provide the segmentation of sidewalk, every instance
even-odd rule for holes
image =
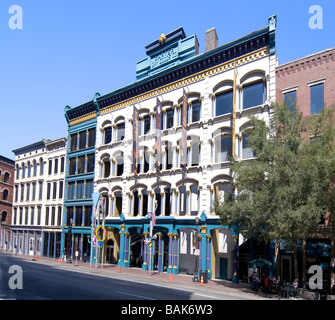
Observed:
[[[156,270],[152,271],[150,276],[148,271],[144,271],[140,268],[118,268],[118,266],[114,264],[105,264],[102,268],[101,264],[96,265],[79,261],[74,260],[70,263],[63,261],[59,262],[59,260],[57,259],[45,257],[37,257],[37,261],[36,261],[36,257],[25,255],[16,255],[17,258],[44,263],[53,266],[63,268],[63,267],[70,271],[73,267],[73,271],[82,271],[91,273],[99,273],[99,275],[105,274],[106,276],[110,275],[117,276],[119,274],[123,276],[126,275],[132,276],[136,278],[144,279],[152,281],[152,284],[162,284],[162,282],[169,284],[180,284],[191,287],[200,287],[202,283],[193,281],[193,275],[181,274],[173,275],[171,276],[165,272],[159,274]],[[275,294],[257,293],[249,289],[249,284],[241,282],[237,284],[232,283],[231,281],[218,279],[213,279],[203,284],[204,288],[216,290],[238,294],[240,293],[256,295],[263,298],[277,300],[282,298]],[[15,253],[7,252],[8,255],[14,256]]]

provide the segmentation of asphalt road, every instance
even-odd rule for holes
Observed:
[[[95,274],[91,272],[74,271],[51,265],[44,264],[6,254],[0,252],[0,299],[5,300],[11,299],[20,300],[133,300],[145,300],[149,301],[156,300],[176,300],[180,301],[189,300],[224,300],[255,299],[255,297],[244,295],[239,296],[231,293],[206,291],[198,292],[195,288],[181,287],[176,288],[174,285],[155,285],[148,283],[144,280],[136,279],[128,276],[128,279],[121,279],[111,275]]]

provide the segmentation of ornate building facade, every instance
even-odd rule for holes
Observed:
[[[214,213],[213,204],[215,196],[223,200],[226,192],[236,192],[230,169],[230,157],[246,161],[255,157],[245,141],[250,127],[249,116],[254,114],[268,123],[270,116],[270,106],[275,97],[275,74],[276,56],[275,43],[276,15],[269,18],[268,26],[221,46],[217,46],[218,38],[214,28],[206,32],[206,51],[200,54],[198,41],[195,35],[187,37],[182,27],[146,45],[147,57],[137,63],[136,74],[138,81],[103,96],[97,95],[92,101],[74,108],[66,108],[65,113],[69,126],[70,146],[76,134],[77,149],[68,150],[67,182],[75,182],[77,178],[94,179],[94,191],[99,193],[104,205],[104,235],[100,242],[100,261],[118,264],[123,267],[137,267],[171,273],[187,272],[191,274],[202,273],[211,278],[236,279],[238,272],[238,248],[242,240],[234,231],[221,225],[219,216]],[[71,186],[67,183],[68,189],[66,207],[64,222],[78,219],[74,206],[79,201],[77,193],[90,196],[84,183],[84,192],[80,193],[77,182],[70,197]],[[78,143],[81,130],[88,130],[96,128],[96,139],[93,146],[86,146],[84,153],[79,155]],[[79,174],[77,170],[80,155],[87,157],[82,166],[88,164],[88,154],[95,155],[94,167]],[[71,233],[80,232],[80,255],[84,252],[84,231],[72,223]],[[85,214],[80,214],[81,221],[86,219],[86,199],[81,198],[80,205]],[[72,253],[76,242],[73,237],[70,242]],[[90,212],[95,216],[94,206]],[[92,242],[96,239],[93,231]],[[69,229],[64,225],[65,232]]]

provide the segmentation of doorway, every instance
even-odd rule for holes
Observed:
[[[219,267],[220,273],[220,279],[228,280],[227,279],[227,273],[228,259],[226,258],[221,258],[220,256],[220,269]]]
[[[114,258],[114,241],[111,239],[107,241],[106,250],[106,262],[107,264],[111,264],[115,263]]]
[[[288,255],[282,255],[281,258],[281,280],[285,280],[283,281],[288,282],[292,283],[292,256]]]

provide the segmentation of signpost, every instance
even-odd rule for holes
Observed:
[[[97,269],[98,263],[98,257],[99,251],[97,250],[101,247],[102,247],[101,258],[101,263],[103,266],[103,243],[105,239],[106,233],[105,224],[105,209],[103,200],[100,200],[100,193],[95,191],[92,195],[93,202],[94,208],[94,214],[92,217],[92,221],[91,246],[91,251],[90,266],[91,268],[93,250],[95,249],[95,266]],[[98,233],[101,228],[102,230],[102,238],[99,237],[99,233]],[[100,214],[102,214],[102,225],[100,225]]]

